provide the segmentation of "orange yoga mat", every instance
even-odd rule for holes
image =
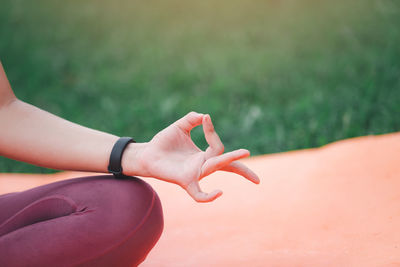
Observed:
[[[254,157],[243,161],[261,177],[261,185],[255,185],[240,177],[230,173],[218,172],[204,179],[201,183],[204,190],[210,191],[220,187],[224,192],[222,197],[211,203],[196,203],[181,189],[175,185],[151,179],[145,178],[155,189],[162,200],[165,218],[165,228],[160,240],[144,262],[142,266],[282,266],[400,266],[400,133],[356,138],[334,143],[320,148]],[[80,176],[82,173],[65,172],[51,175],[0,174],[0,193],[22,190],[57,180]]]

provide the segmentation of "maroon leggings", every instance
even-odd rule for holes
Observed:
[[[145,182],[135,177],[118,180],[109,175],[69,179],[41,186],[25,191],[0,195],[0,266],[4,267],[25,266],[33,267],[44,266],[116,266],[120,267],[135,266],[142,262],[158,240],[162,232],[163,226],[162,208],[158,197],[154,190]]]

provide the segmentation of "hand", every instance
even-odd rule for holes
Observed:
[[[215,131],[210,116],[193,112],[191,112],[160,132],[148,143],[142,146],[136,153],[136,160],[139,162],[140,170],[137,175],[156,178],[179,185],[188,192],[193,199],[199,202],[210,202],[222,195],[222,190],[215,190],[209,194],[202,191],[199,185],[199,180],[216,171],[221,170],[236,173],[257,184],[260,182],[256,174],[241,163],[235,161],[250,156],[249,150],[241,149],[223,154],[224,147],[218,135]],[[208,147],[205,152],[198,148],[193,142],[189,134],[193,128],[202,124]]]

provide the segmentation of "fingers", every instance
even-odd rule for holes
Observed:
[[[192,129],[197,126],[202,124],[203,116],[205,115],[198,113],[192,111],[174,123],[177,126],[183,131],[188,134],[189,134]]]
[[[204,116],[203,115],[203,120],[202,122],[205,138],[209,146],[206,151],[206,159],[219,155],[221,155],[224,151],[224,146],[221,141],[218,135],[215,131],[214,127],[211,120],[210,116],[208,114]]]
[[[201,190],[199,185],[198,181],[193,181],[185,188],[184,188],[195,201],[200,202],[210,202],[222,195],[222,191],[220,190],[215,190],[210,193],[206,193]]]
[[[249,150],[244,149],[241,149],[223,154],[219,156],[213,157],[206,160],[202,167],[200,178],[204,177],[218,170],[219,170],[228,165],[232,162],[249,156],[250,154]]]
[[[222,168],[221,170],[229,172],[235,173],[242,176],[247,179],[256,184],[260,184],[260,180],[258,176],[251,170],[246,166],[243,164],[239,162],[231,162],[230,164]]]

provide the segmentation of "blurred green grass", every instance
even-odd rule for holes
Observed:
[[[182,0],[114,1],[96,0],[72,1],[48,0],[29,1],[21,0],[2,0],[0,8],[0,56],[15,92],[19,98],[74,122],[119,135],[133,136],[137,141],[148,141],[154,134],[191,110],[211,114],[216,128],[228,150],[246,147],[254,154],[270,153],[319,146],[337,140],[357,136],[400,131],[400,3],[396,0],[355,0],[351,1],[297,0],[214,0],[192,1]],[[0,171],[5,172],[48,172],[48,170],[0,157]],[[203,149],[206,145],[199,128],[193,134],[195,142]]]

